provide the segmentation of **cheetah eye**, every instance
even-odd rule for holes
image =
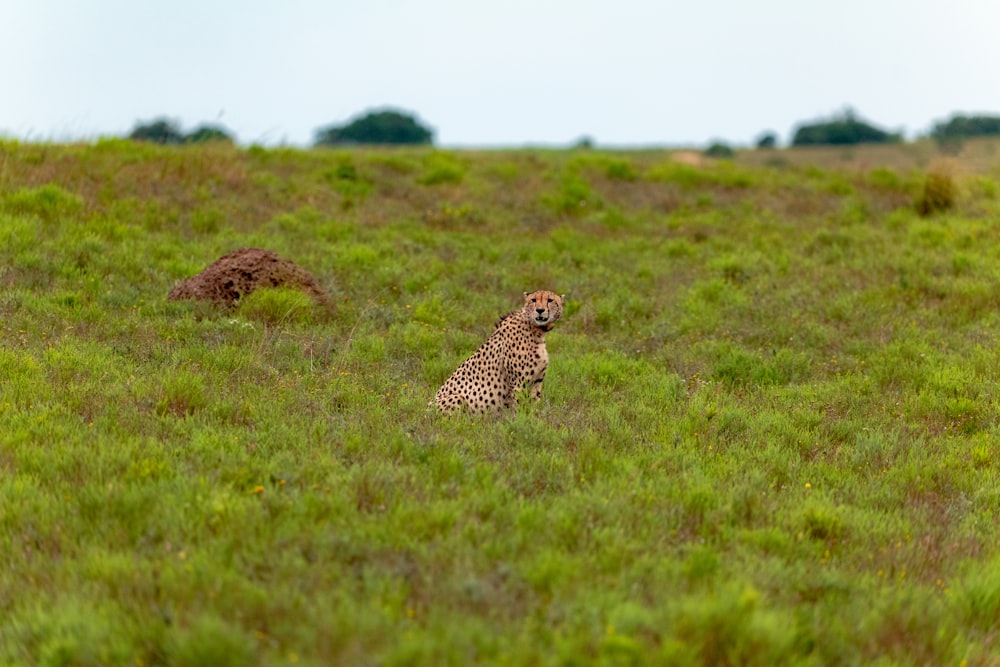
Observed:
[[[551,303],[553,300],[552,298],[548,298],[547,301],[547,303]]]
[[[532,298],[531,301],[533,303],[537,302],[537,299],[536,298]]]

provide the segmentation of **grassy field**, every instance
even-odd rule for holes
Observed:
[[[984,166],[885,168],[875,158],[847,171],[809,166],[788,150],[700,166],[678,164],[668,153],[241,150],[229,147],[159,148],[106,139],[93,145],[0,144],[0,663],[14,665],[966,665],[1000,665],[1000,340],[1000,160]],[[543,401],[498,419],[439,416],[426,407],[439,385],[488,335],[497,316],[519,306],[523,290],[565,291],[567,312],[547,339],[550,361]],[[165,298],[170,288],[231,249],[265,247],[306,267],[331,291],[337,312],[318,315],[298,292],[258,291],[231,313]],[[954,169],[955,207],[924,218],[917,214],[928,169]]]

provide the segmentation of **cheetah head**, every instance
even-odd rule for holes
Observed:
[[[528,320],[534,325],[547,331],[551,329],[557,319],[561,316],[563,309],[563,296],[550,291],[541,290],[533,292],[524,292],[525,301],[524,312]]]

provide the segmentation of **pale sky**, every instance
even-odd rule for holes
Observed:
[[[127,135],[137,122],[167,116],[187,131],[204,122],[221,123],[242,143],[311,145],[316,128],[345,122],[367,110],[389,106],[415,113],[442,146],[565,145],[587,135],[599,146],[702,146],[716,139],[747,146],[764,130],[774,130],[785,143],[797,123],[828,116],[850,105],[867,121],[911,137],[955,112],[1000,114],[1000,0],[615,0],[350,0],[178,0],[160,3],[141,0],[0,0],[0,135],[31,140],[60,141]]]

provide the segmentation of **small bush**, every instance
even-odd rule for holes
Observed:
[[[183,139],[184,143],[197,143],[212,142],[233,143],[233,137],[226,129],[215,125],[203,124],[188,134]]]
[[[790,619],[766,610],[763,598],[753,587],[733,583],[709,595],[688,596],[682,600],[682,610],[672,630],[676,638],[694,652],[691,660],[683,664],[719,665],[724,664],[749,666],[787,664],[794,651],[794,634]]]
[[[164,118],[162,118],[145,124],[139,123],[130,134],[128,138],[134,141],[144,141],[159,144],[179,144],[185,141],[184,135],[175,122]]]
[[[372,180],[356,165],[352,156],[348,154],[344,154],[338,157],[334,165],[322,171],[323,181],[342,197],[341,206],[345,209],[349,209],[362,200],[372,191]]]
[[[936,123],[930,135],[936,139],[962,138],[984,136],[995,136],[1000,135],[1000,116],[981,115],[977,116],[968,116],[957,114],[947,121]]]
[[[906,183],[896,172],[888,168],[876,168],[869,173],[866,179],[868,185],[876,189],[884,191],[896,191],[901,192],[906,190]]]
[[[840,537],[844,531],[844,527],[840,512],[834,507],[821,503],[810,502],[805,505],[800,518],[801,526],[806,535],[813,539],[824,541]]]
[[[776,134],[768,130],[759,136],[756,141],[756,147],[759,149],[772,149],[776,147],[778,139]]]
[[[720,142],[713,142],[703,153],[708,157],[719,159],[731,159],[734,155],[734,150],[727,144]]]
[[[178,627],[173,633],[169,641],[167,665],[187,665],[193,667],[210,665],[220,667],[253,664],[255,642],[244,630],[223,620],[217,616],[206,612],[183,627]]]
[[[953,174],[953,170],[949,163],[940,163],[929,170],[925,178],[923,189],[917,204],[917,209],[921,216],[928,216],[952,209],[955,205],[957,198],[957,186]]]
[[[556,212],[564,214],[581,214],[589,208],[600,208],[601,200],[593,191],[587,181],[582,177],[576,174],[569,173],[564,175],[556,192],[543,194],[543,203]]]
[[[605,175],[609,180],[633,182],[637,179],[637,174],[631,163],[625,160],[611,160],[606,164]]]
[[[425,161],[424,170],[417,180],[422,185],[437,185],[451,183],[459,183],[463,180],[465,173],[464,167],[455,155],[447,153],[440,153],[436,152],[429,155]]]
[[[127,138],[134,140],[166,145],[171,144],[217,142],[223,142],[232,144],[234,140],[230,132],[218,125],[208,124],[202,124],[190,133],[184,134],[177,122],[166,118],[160,118],[147,123],[138,123]]]

